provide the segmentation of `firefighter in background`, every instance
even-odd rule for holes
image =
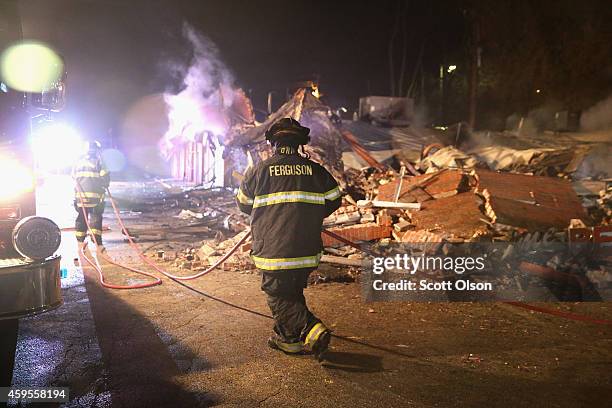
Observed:
[[[98,141],[88,142],[86,153],[77,163],[73,170],[72,175],[75,181],[75,198],[74,205],[78,214],[75,222],[76,236],[78,242],[84,247],[87,234],[87,225],[85,217],[89,217],[88,218],[92,233],[98,246],[97,251],[104,251],[102,236],[102,221],[105,203],[105,192],[109,185],[110,181],[110,175],[104,165],[100,154],[101,146]]]
[[[251,256],[256,266],[262,273],[262,289],[267,295],[267,300],[275,321],[274,334],[268,341],[269,347],[291,354],[313,353],[319,361],[327,350],[332,334],[322,322],[308,310],[303,292],[310,274],[318,266],[322,251],[321,231],[323,219],[338,209],[341,203],[341,196],[337,182],[322,166],[309,160],[302,147],[309,142],[309,129],[300,125],[295,119],[282,118],[266,132],[266,138],[276,151],[272,157],[247,170],[236,198],[241,211],[251,215],[252,245]]]

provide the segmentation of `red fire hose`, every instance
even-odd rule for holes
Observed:
[[[172,279],[186,281],[196,279],[211,272],[222,264],[250,237],[251,232],[249,231],[221,258],[214,264],[207,269],[191,276],[179,276],[171,274],[157,266],[154,262],[147,258],[139,247],[137,243],[134,242],[123,222],[121,218],[118,210],[109,190],[108,195],[116,218],[131,247],[135,249],[141,259],[150,266],[160,273]]]
[[[112,289],[138,289],[150,287],[162,284],[162,280],[150,273],[130,267],[116,263],[111,259],[102,255],[104,258],[112,264],[126,269],[141,275],[143,275],[154,279],[154,281],[150,282],[131,285],[120,285],[108,283],[105,281],[101,266],[100,266],[96,257],[95,261],[91,259],[85,254],[85,246],[79,246],[79,253],[86,261],[98,274],[100,284],[104,287]],[[84,205],[83,192],[79,182],[77,180],[76,185],[78,193],[77,195],[81,205],[80,211],[83,211],[83,217],[87,226],[88,231],[90,234],[93,241],[97,246],[98,244],[94,234],[92,232],[87,213]]]
[[[547,314],[571,320],[578,321],[587,322],[597,324],[608,325],[612,325],[612,321],[604,319],[598,319],[587,316],[569,312],[565,312],[553,309],[546,308],[527,304],[522,302],[514,301],[504,301],[504,303],[517,307],[529,310]]]

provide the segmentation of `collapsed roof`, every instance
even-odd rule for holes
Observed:
[[[251,152],[252,156],[259,157],[259,159],[265,159],[271,154],[271,150],[265,141],[265,132],[277,121],[286,117],[291,117],[310,129],[311,142],[304,147],[311,159],[323,165],[337,180],[344,180],[343,172],[344,166],[342,159],[342,135],[328,117],[328,107],[304,88],[297,90],[292,98],[280,107],[277,111],[273,113],[261,124],[254,126],[235,126],[228,133],[225,140],[225,147],[231,149],[241,148]]]

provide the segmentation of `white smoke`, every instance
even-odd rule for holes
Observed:
[[[164,100],[167,106],[167,111],[169,126],[160,144],[161,151],[164,156],[168,157],[174,147],[188,141],[192,141],[208,132],[222,138],[229,127],[229,123],[222,109],[232,106],[234,91],[234,78],[225,64],[221,61],[218,50],[214,43],[187,24],[183,28],[183,35],[193,48],[193,57],[188,67],[178,70],[184,72],[183,89],[177,94],[164,93]]]
[[[582,113],[580,120],[580,126],[582,130],[587,131],[603,130],[612,129],[612,94],[608,98],[597,103],[593,106]]]

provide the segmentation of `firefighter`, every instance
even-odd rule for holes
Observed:
[[[272,157],[247,170],[237,195],[238,207],[244,212],[251,215],[252,245],[251,256],[255,265],[262,273],[262,290],[267,294],[267,301],[275,320],[274,333],[268,340],[269,347],[291,354],[313,354],[317,359],[321,360],[329,345],[331,333],[325,325],[308,310],[303,292],[310,274],[318,266],[322,251],[321,231],[323,219],[338,209],[341,203],[341,196],[338,185],[332,175],[320,165],[308,159],[302,147],[310,141],[309,128],[303,127],[295,119],[283,118],[276,122],[266,133],[266,138],[275,151]]]
[[[95,141],[87,143],[87,152],[77,163],[73,170],[72,175],[75,181],[75,196],[74,205],[78,214],[75,223],[76,237],[81,246],[84,247],[87,234],[87,225],[85,217],[87,217],[97,245],[97,250],[103,252],[104,248],[102,238],[102,221],[105,203],[105,192],[109,185],[110,179],[109,173],[105,167],[100,154],[101,146],[99,142]]]

